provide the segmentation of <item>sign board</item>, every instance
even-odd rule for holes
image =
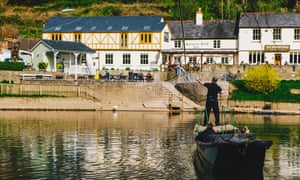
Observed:
[[[290,49],[290,45],[265,45],[265,52],[288,52]]]

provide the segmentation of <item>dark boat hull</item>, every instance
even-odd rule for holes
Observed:
[[[237,141],[233,142],[231,141],[213,142],[214,143],[208,142],[204,142],[197,140],[197,151],[204,161],[206,168],[213,172],[230,172],[234,171],[244,173],[242,172],[256,171],[258,172],[262,170],[264,166],[265,157],[265,153],[268,148],[272,145],[272,141],[268,140],[259,140],[256,139],[252,140]]]

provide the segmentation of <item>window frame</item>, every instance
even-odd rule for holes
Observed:
[[[300,28],[295,28],[294,31],[294,40],[300,40]]]
[[[144,54],[140,54],[140,64],[146,65],[149,64],[149,55],[146,53],[142,53]]]
[[[181,43],[182,45],[181,40],[175,40],[174,43],[174,48],[181,48],[182,46],[181,47]]]
[[[120,46],[123,48],[127,48],[128,46],[128,33],[121,33],[120,36]]]
[[[219,40],[213,40],[213,48],[218,49],[221,47],[221,41]]]
[[[107,53],[109,54],[105,54],[105,64],[113,64],[113,54],[111,53]]]
[[[260,41],[261,39],[261,29],[255,28],[254,30],[253,28],[252,34],[253,32],[252,36],[252,40],[256,41]]]
[[[122,60],[122,64],[125,65],[131,64],[131,54],[125,53],[124,55],[123,53]]]
[[[278,41],[281,40],[281,29],[279,28],[274,28],[273,31],[273,39],[274,41]]]
[[[258,64],[265,63],[265,60],[264,55],[265,55],[263,51],[250,51],[249,54],[249,64]]]

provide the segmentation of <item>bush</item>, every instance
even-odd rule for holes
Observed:
[[[272,92],[268,94],[256,93],[254,93],[250,92],[244,85],[246,84],[241,80],[236,80],[231,82],[237,89],[232,92],[229,99],[234,100],[242,100],[240,101],[247,100],[265,101],[278,102],[288,102],[295,103],[300,102],[300,95],[298,94],[291,94],[290,91],[292,89],[300,89],[300,80],[284,80],[280,81],[278,86],[277,89]]]
[[[9,80],[2,80],[1,83],[5,84],[9,84]]]
[[[41,62],[38,64],[39,70],[46,70],[48,66],[48,63],[42,62]]]
[[[245,83],[245,87],[251,92],[257,93],[268,94],[275,90],[278,86],[279,82],[279,76],[277,72],[271,65],[265,64],[263,65],[255,66],[247,69],[245,72],[245,79],[244,77]]]
[[[120,16],[122,11],[120,6],[107,6],[102,9],[102,14],[105,16]]]
[[[25,66],[24,62],[0,62],[0,70],[5,70],[18,71],[22,71],[25,67]]]

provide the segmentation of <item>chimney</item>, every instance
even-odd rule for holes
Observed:
[[[203,23],[203,16],[201,8],[200,7],[196,13],[196,25],[202,25]]]

